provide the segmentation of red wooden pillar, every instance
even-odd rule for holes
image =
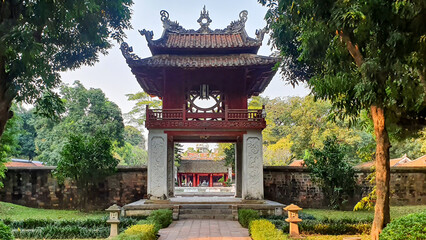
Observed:
[[[213,174],[210,173],[209,176],[210,181],[209,182],[209,187],[213,187]]]
[[[193,187],[197,186],[196,181],[196,175],[197,174],[193,173]]]

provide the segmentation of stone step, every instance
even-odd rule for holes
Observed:
[[[234,219],[233,215],[229,214],[214,214],[216,215],[208,214],[179,214],[179,219],[217,219],[230,220],[234,220]]]
[[[184,205],[180,205],[180,209],[232,209],[232,206],[227,204],[182,204]]]
[[[224,215],[222,214],[228,215],[232,215],[232,209],[180,209],[179,212],[179,214],[202,214],[219,215]]]

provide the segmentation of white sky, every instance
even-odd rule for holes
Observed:
[[[246,30],[249,36],[255,37],[255,30],[263,28],[266,24],[264,18],[267,8],[253,0],[167,0],[134,0],[132,20],[133,29],[126,31],[127,37],[126,42],[133,47],[134,52],[141,58],[150,57],[151,55],[146,43],[145,37],[140,35],[138,30],[146,29],[154,31],[154,39],[160,38],[163,30],[159,12],[162,10],[168,11],[172,21],[178,21],[180,25],[187,29],[199,29],[200,25],[196,22],[204,5],[209,12],[212,22],[209,27],[212,29],[222,29],[229,25],[230,22],[239,19],[239,13],[243,10],[248,10],[248,19],[246,23]],[[86,66],[74,71],[65,72],[61,74],[63,82],[70,84],[79,79],[86,88],[100,88],[110,100],[116,103],[122,110],[123,114],[129,112],[135,103],[127,101],[125,94],[131,93],[135,93],[142,90],[126,63],[119,49],[119,45],[115,44],[113,48],[109,50],[109,54],[105,56],[101,56],[98,63],[91,67]],[[294,88],[282,81],[279,71],[261,96],[268,96],[272,98],[288,96],[306,96],[310,91],[302,86]],[[257,54],[267,56],[271,54],[271,47],[267,45],[268,37],[266,34],[265,39],[262,46]]]

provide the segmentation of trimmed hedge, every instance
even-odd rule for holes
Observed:
[[[395,220],[390,223],[385,227],[380,235],[379,240],[417,240],[426,239],[426,211],[416,213],[401,217]]]
[[[255,220],[260,218],[259,214],[257,211],[250,209],[241,209],[239,210],[238,211],[238,220],[242,227],[243,226],[244,228],[248,228],[251,221]]]
[[[157,239],[158,232],[161,228],[165,228],[169,226],[173,221],[172,216],[173,212],[169,209],[158,209],[160,210],[155,210],[151,212],[151,213],[146,220],[137,221],[137,225],[132,226],[119,235],[116,239],[119,240],[152,240]]]
[[[84,228],[90,228],[107,227],[111,226],[106,222],[109,218],[105,217],[103,218],[90,219],[80,220],[62,220],[40,219],[33,219],[17,220],[5,219],[4,223],[13,229],[35,229],[41,227],[54,226],[61,227],[76,226]],[[137,223],[140,219],[146,219],[145,215],[140,217],[129,217],[121,218],[119,228],[126,228]]]
[[[9,219],[5,220],[6,225],[12,228],[12,233],[16,238],[25,239],[34,239],[53,238],[57,239],[78,238],[105,238],[109,236],[110,226],[107,222],[107,218],[100,218],[96,219],[76,220],[59,220],[61,221],[46,219],[28,219],[20,221],[13,221]],[[146,218],[146,217],[133,218],[121,218],[119,226],[120,229],[124,229],[137,223],[139,219]]]
[[[127,229],[122,233],[118,236],[115,238],[118,240],[153,240],[157,239],[156,232],[154,224],[144,224],[142,225],[134,225]]]
[[[308,219],[304,219],[299,225],[299,230],[305,234],[312,234],[335,235],[345,235],[366,234],[370,233],[372,219],[368,218],[360,220],[347,218],[337,220],[331,219],[326,218],[318,220],[309,220],[310,216]],[[270,220],[278,229],[282,229],[284,233],[289,232],[289,224],[284,220],[288,217],[282,216],[263,216],[263,218]]]
[[[108,238],[110,231],[110,227],[92,228],[84,228],[76,226],[59,227],[57,226],[48,226],[46,227],[40,227],[33,229],[26,229],[20,230],[22,229],[13,230],[13,234],[16,238],[25,239],[60,239],[81,238]]]
[[[262,219],[258,220],[254,220],[250,222],[249,227],[249,231],[253,240],[280,240],[287,239],[287,236],[283,234],[284,233],[280,230],[276,229],[275,225],[273,224],[269,221],[265,219]]]
[[[157,223],[162,227],[160,228],[165,228],[169,226],[172,223],[173,219],[172,217],[173,211],[169,209],[158,209],[160,210],[155,210],[151,212],[147,219],[149,221],[151,221]]]
[[[0,221],[0,239],[5,240],[12,240],[14,239],[14,235],[13,237],[12,232],[9,226],[5,225],[4,223]]]

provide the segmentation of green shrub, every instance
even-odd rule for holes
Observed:
[[[250,222],[249,227],[249,231],[253,240],[280,240],[287,239],[287,235],[286,237],[281,230],[276,229],[275,225],[273,224],[269,221],[265,219],[260,219],[262,220],[254,220]]]
[[[380,240],[415,240],[426,239],[426,211],[410,214],[406,216],[398,218],[390,223],[385,227],[380,235]]]
[[[77,239],[84,238],[107,238],[109,235],[110,227],[93,228],[86,228],[75,226],[65,226],[61,227],[52,225],[52,226],[43,227],[39,227],[34,229],[19,229],[13,230],[13,234],[16,238],[25,239],[62,239],[79,238]]]
[[[14,235],[13,237],[12,232],[9,226],[5,225],[4,223],[0,221],[0,239],[5,240],[12,240],[14,239]]]
[[[134,225],[127,229],[122,233],[118,236],[115,238],[118,240],[154,240],[157,238],[154,224],[144,224],[140,225]]]
[[[238,212],[238,220],[242,227],[247,228],[249,227],[249,223],[253,220],[259,219],[260,217],[258,212],[254,210],[250,209],[240,209]]]
[[[161,209],[157,210],[153,210],[146,220],[156,223],[162,227],[160,228],[165,228],[169,226],[172,223],[173,219],[172,214],[173,214],[172,210],[168,209]]]

